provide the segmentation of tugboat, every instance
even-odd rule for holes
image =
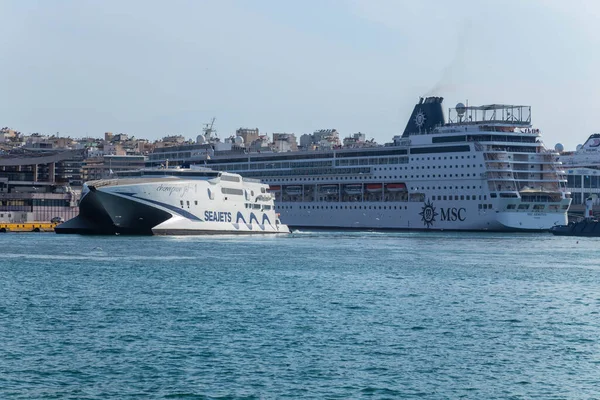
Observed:
[[[576,222],[572,222],[567,225],[559,225],[553,226],[550,230],[551,233],[558,236],[577,236],[600,237],[600,222],[593,216],[592,205],[593,207],[593,202],[596,196],[592,196],[586,199],[586,206],[584,218]]]

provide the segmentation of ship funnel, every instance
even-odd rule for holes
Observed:
[[[431,131],[432,129],[445,123],[444,113],[442,107],[443,97],[428,97],[424,99],[421,97],[418,104],[416,104],[404,130],[402,137],[407,137],[411,134],[427,133]]]

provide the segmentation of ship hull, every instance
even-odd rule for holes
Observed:
[[[262,204],[256,209],[249,207],[258,205],[241,196],[221,195],[218,187],[205,181],[194,182],[183,180],[166,184],[163,182],[95,187],[90,185],[85,192],[80,203],[80,213],[77,217],[58,226],[55,232],[60,234],[121,235],[194,235],[224,233],[247,234],[266,234],[289,233],[289,227],[280,223],[272,207]]]
[[[358,206],[351,203],[295,203],[291,206],[282,205],[279,210],[282,221],[292,228],[360,229],[403,230],[444,230],[457,231],[538,232],[547,231],[550,227],[566,223],[566,214],[562,212],[537,213],[529,212],[511,212],[479,209],[477,202],[465,203],[425,201],[427,202],[365,202]]]

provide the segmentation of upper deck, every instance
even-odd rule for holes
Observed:
[[[449,126],[456,126],[483,125],[494,126],[517,127],[531,127],[531,107],[523,105],[514,105],[496,104],[477,106],[466,106],[459,102],[455,107],[449,109],[449,113],[448,122],[444,125]]]

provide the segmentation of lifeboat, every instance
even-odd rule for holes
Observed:
[[[367,184],[366,186],[366,190],[369,192],[381,192],[383,185],[384,184],[379,183],[375,183],[373,184]]]
[[[352,195],[361,194],[362,192],[362,185],[360,184],[349,184],[344,187],[344,190],[347,194]]]
[[[300,195],[302,192],[302,187],[300,186],[287,186],[285,189],[285,193],[289,195]]]
[[[405,183],[389,183],[387,184],[386,185],[386,190],[393,192],[406,191],[407,189]]]
[[[279,191],[281,190],[281,186],[270,186],[269,189],[271,191]]]
[[[327,194],[337,194],[339,190],[338,185],[324,185],[319,188],[320,193]]]

